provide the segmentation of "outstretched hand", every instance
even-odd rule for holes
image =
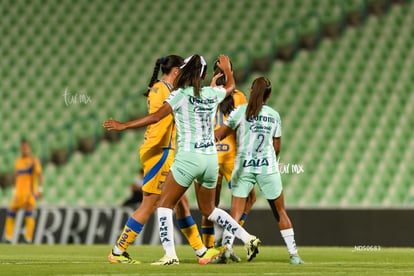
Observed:
[[[103,127],[110,131],[113,130],[123,130],[125,129],[125,125],[122,123],[113,119],[114,118],[110,118],[110,119],[106,121],[103,123]]]

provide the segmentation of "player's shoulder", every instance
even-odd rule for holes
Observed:
[[[168,90],[168,88],[162,81],[158,81],[150,88],[150,92],[157,93],[161,91]]]
[[[233,96],[235,106],[237,106],[241,104],[247,103],[247,100],[245,94],[241,91],[236,89],[232,94]]]
[[[245,93],[237,89],[236,88],[233,92],[233,97],[244,98],[246,98]]]
[[[279,112],[275,109],[267,105],[265,105],[263,106],[268,114],[270,114],[277,119],[281,120],[280,119],[280,115]]]
[[[243,103],[245,104],[241,104],[235,107],[235,109],[233,111],[234,114],[244,114],[246,110],[247,106],[247,103]]]

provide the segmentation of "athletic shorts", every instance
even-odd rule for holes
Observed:
[[[143,167],[144,172],[144,176],[142,190],[145,192],[155,194],[160,194],[166,178],[173,163],[174,159],[174,150],[166,148],[164,149],[144,148],[140,148],[140,160]]]
[[[184,187],[189,187],[195,179],[199,183],[204,187],[208,189],[212,189],[216,187],[217,178],[218,174],[218,163],[216,154],[205,154],[185,152],[178,152],[175,157],[175,161],[171,168],[172,173],[176,182]]]
[[[263,195],[263,197],[269,200],[273,200],[279,197],[283,189],[282,184],[281,177],[279,172],[270,174],[261,174],[244,172],[238,171],[239,172],[234,171],[232,178],[232,195],[238,197],[247,198],[250,192],[254,187],[257,182],[258,186]]]
[[[13,209],[34,209],[36,205],[36,196],[30,191],[21,191],[19,192],[14,190],[12,200],[10,204],[10,208]]]

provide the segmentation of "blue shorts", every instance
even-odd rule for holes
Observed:
[[[195,180],[201,184],[204,187],[208,189],[212,189],[216,187],[216,185],[218,174],[218,163],[217,154],[205,154],[186,152],[178,152],[175,157],[174,163],[171,168],[172,173],[176,182],[184,187],[189,187],[192,183]]]

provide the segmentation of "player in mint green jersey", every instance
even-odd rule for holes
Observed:
[[[234,90],[235,84],[228,56],[220,55],[218,65],[228,80],[224,87],[201,86],[207,71],[207,65],[203,57],[199,55],[193,55],[185,60],[174,82],[173,90],[162,106],[155,112],[121,125],[116,120],[109,120],[103,123],[108,130],[125,128],[140,127],[155,123],[169,114],[173,113],[177,131],[177,138],[178,149],[175,156],[174,162],[166,179],[157,210],[161,242],[166,254],[163,258],[152,264],[159,265],[165,265],[178,264],[174,243],[173,212],[174,207],[195,179],[198,183],[195,189],[200,212],[210,220],[226,229],[244,242],[247,252],[247,260],[252,260],[258,252],[258,248],[261,243],[259,239],[250,234],[227,213],[221,209],[215,207],[215,190],[218,172],[218,163],[216,147],[214,139],[214,118],[219,103]],[[219,78],[223,74],[219,74],[214,77]]]
[[[271,94],[271,84],[269,80],[263,77],[259,77],[253,81],[249,100],[248,104],[241,105],[230,114],[229,117],[222,127],[215,131],[216,140],[222,139],[228,135],[232,129],[236,130],[237,144],[237,152],[235,160],[235,164],[232,175],[232,203],[230,213],[235,220],[240,219],[246,204],[246,199],[256,183],[264,196],[268,201],[276,219],[282,236],[286,244],[290,257],[290,264],[302,264],[303,262],[299,256],[295,243],[293,227],[285,209],[281,178],[278,166],[277,156],[280,152],[281,138],[282,133],[281,124],[281,120],[278,112],[265,104]],[[232,233],[225,231],[223,235],[223,242],[227,247],[224,257],[230,256],[234,237]]]

